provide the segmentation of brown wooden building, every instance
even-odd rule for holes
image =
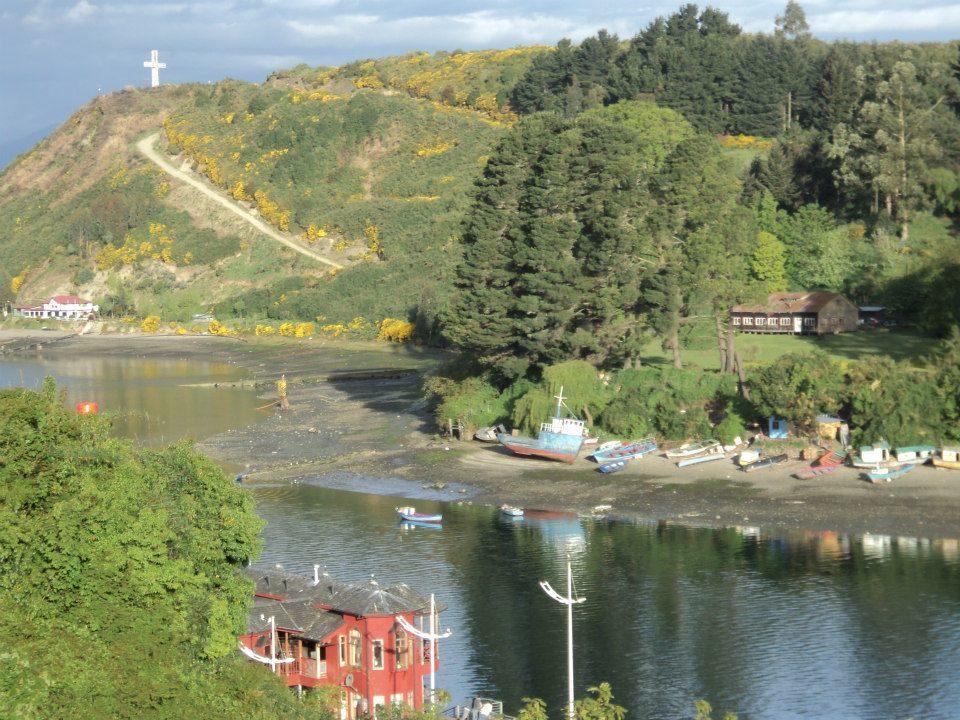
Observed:
[[[789,293],[771,293],[765,305],[736,305],[731,310],[731,321],[735,328],[743,332],[801,334],[822,334],[853,331],[858,329],[859,310],[856,305],[839,293],[820,291]]]

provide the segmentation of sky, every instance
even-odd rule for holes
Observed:
[[[261,82],[271,71],[304,62],[313,65],[337,65],[351,60],[420,50],[501,48],[519,44],[552,44],[566,36],[577,41],[603,27],[627,39],[656,17],[676,10],[680,0],[317,0],[0,0],[0,148],[26,144],[21,151],[98,93],[149,83],[149,71],[141,66],[155,48],[168,69],[161,71],[161,82],[216,81],[225,77]],[[934,40],[960,39],[960,0],[801,0],[814,34],[822,38]],[[770,31],[786,0],[718,0],[713,3],[749,32]]]

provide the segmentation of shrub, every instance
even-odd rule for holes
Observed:
[[[145,318],[141,323],[140,328],[142,332],[149,333],[155,333],[159,330],[160,324],[160,316],[152,315]]]
[[[754,373],[751,379],[752,398],[759,413],[763,416],[775,414],[801,426],[809,426],[818,413],[836,413],[840,406],[843,378],[839,364],[822,352],[789,354]]]
[[[414,330],[414,325],[404,320],[395,318],[384,318],[380,324],[377,339],[381,341],[405,342],[412,337]]]

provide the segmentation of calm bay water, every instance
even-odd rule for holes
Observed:
[[[416,500],[417,509],[444,512],[443,530],[401,529],[393,512],[399,498],[303,485],[252,487],[259,514],[267,521],[262,562],[307,573],[319,562],[335,577],[358,580],[373,574],[385,582],[404,581],[449,605],[441,621],[455,633],[441,645],[442,667],[438,684],[459,700],[476,693],[504,699],[508,711],[517,709],[523,696],[544,696],[557,718],[565,695],[565,612],[536,587],[540,578],[562,587],[566,556],[571,556],[578,588],[588,601],[575,609],[578,695],[591,684],[606,680],[634,719],[690,717],[693,699],[708,698],[717,708],[739,712],[742,718],[957,718],[960,696],[960,547],[957,542],[816,533],[768,535],[749,529],[711,530],[543,515],[507,520],[491,508]],[[197,383],[231,383],[242,375],[230,365],[133,359],[0,360],[0,384],[36,387],[51,374],[66,388],[71,402],[96,399],[106,411],[136,411],[120,418],[117,431],[148,443],[209,435],[256,420],[256,396],[249,389],[190,387]],[[364,488],[386,485],[390,491],[415,495],[418,488],[362,477]],[[357,477],[322,478],[321,483],[356,488]]]
[[[249,388],[229,387],[196,387],[192,385],[209,383],[228,384],[242,379],[245,373],[231,364],[133,358],[81,357],[71,358],[58,356],[54,358],[0,358],[0,387],[18,386],[39,389],[45,376],[53,376],[66,392],[69,402],[94,401],[99,403],[102,412],[114,414],[114,425],[118,434],[148,444],[159,444],[185,438],[201,439],[237,427],[245,426],[264,416],[255,410],[258,404],[255,392]]]
[[[449,607],[441,621],[455,633],[441,645],[442,669],[439,684],[460,699],[476,692],[499,698],[516,711],[523,696],[545,697],[557,716],[565,695],[565,612],[536,586],[540,578],[562,587],[565,557],[571,555],[578,589],[588,601],[574,610],[578,691],[606,679],[634,718],[690,717],[693,699],[707,698],[718,708],[739,712],[743,718],[956,718],[960,697],[960,569],[957,542],[809,533],[769,537],[748,529],[713,530],[565,517],[504,519],[492,508],[417,500],[418,509],[445,513],[443,530],[401,529],[394,514],[397,498],[298,485],[254,488],[259,513],[267,522],[262,562],[308,573],[316,561],[335,577],[360,580],[372,573],[386,581],[404,581],[424,591],[434,591]]]

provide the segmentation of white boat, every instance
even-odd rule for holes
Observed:
[[[721,448],[719,441],[710,439],[686,443],[673,450],[667,451],[666,457],[671,458],[685,458],[713,451]]]
[[[523,509],[518,507],[504,504],[500,506],[500,512],[504,515],[511,517],[522,517],[524,513]]]
[[[600,453],[609,451],[619,447],[622,445],[622,441],[618,440],[610,440],[612,441],[607,441],[599,445],[595,452],[600,452]]]
[[[677,467],[681,468],[697,464],[706,463],[724,459],[727,457],[721,452],[716,452],[714,453],[687,458],[677,462]]]

